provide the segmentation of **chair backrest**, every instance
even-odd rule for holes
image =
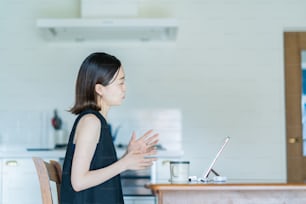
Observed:
[[[53,204],[52,193],[50,185],[50,181],[54,182],[56,183],[57,193],[58,202],[59,204],[60,196],[60,188],[62,176],[62,171],[60,163],[56,161],[52,160],[49,162],[44,161],[42,158],[36,157],[31,158],[33,159],[36,169],[39,180],[42,199],[42,203],[45,204]]]

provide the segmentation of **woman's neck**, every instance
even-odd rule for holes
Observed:
[[[107,118],[109,107],[101,106],[101,108],[100,112],[107,121]]]

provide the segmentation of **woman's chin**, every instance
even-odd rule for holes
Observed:
[[[123,102],[124,101],[119,101],[115,103],[114,102],[113,106],[120,106]]]

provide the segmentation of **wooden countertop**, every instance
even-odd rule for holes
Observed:
[[[168,190],[184,191],[189,190],[277,190],[275,189],[281,190],[306,189],[306,184],[300,183],[193,183],[181,184],[161,183],[158,183],[154,184],[148,184],[145,186],[153,191]]]
[[[306,203],[306,184],[300,183],[190,183],[186,184],[154,183],[146,185],[157,197],[158,204],[217,204],[234,204],[238,203],[249,204],[299,204]]]

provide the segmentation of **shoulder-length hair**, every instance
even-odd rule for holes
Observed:
[[[95,91],[95,85],[98,84],[105,86],[109,85],[112,81],[113,78],[120,68],[121,64],[120,60],[113,56],[106,53],[100,52],[96,52],[98,53],[93,53],[88,56],[83,62],[78,73],[75,89],[75,105],[69,110],[74,114],[78,114],[83,111],[87,109],[91,109],[95,110],[100,111],[101,109],[97,103],[97,95]]]

